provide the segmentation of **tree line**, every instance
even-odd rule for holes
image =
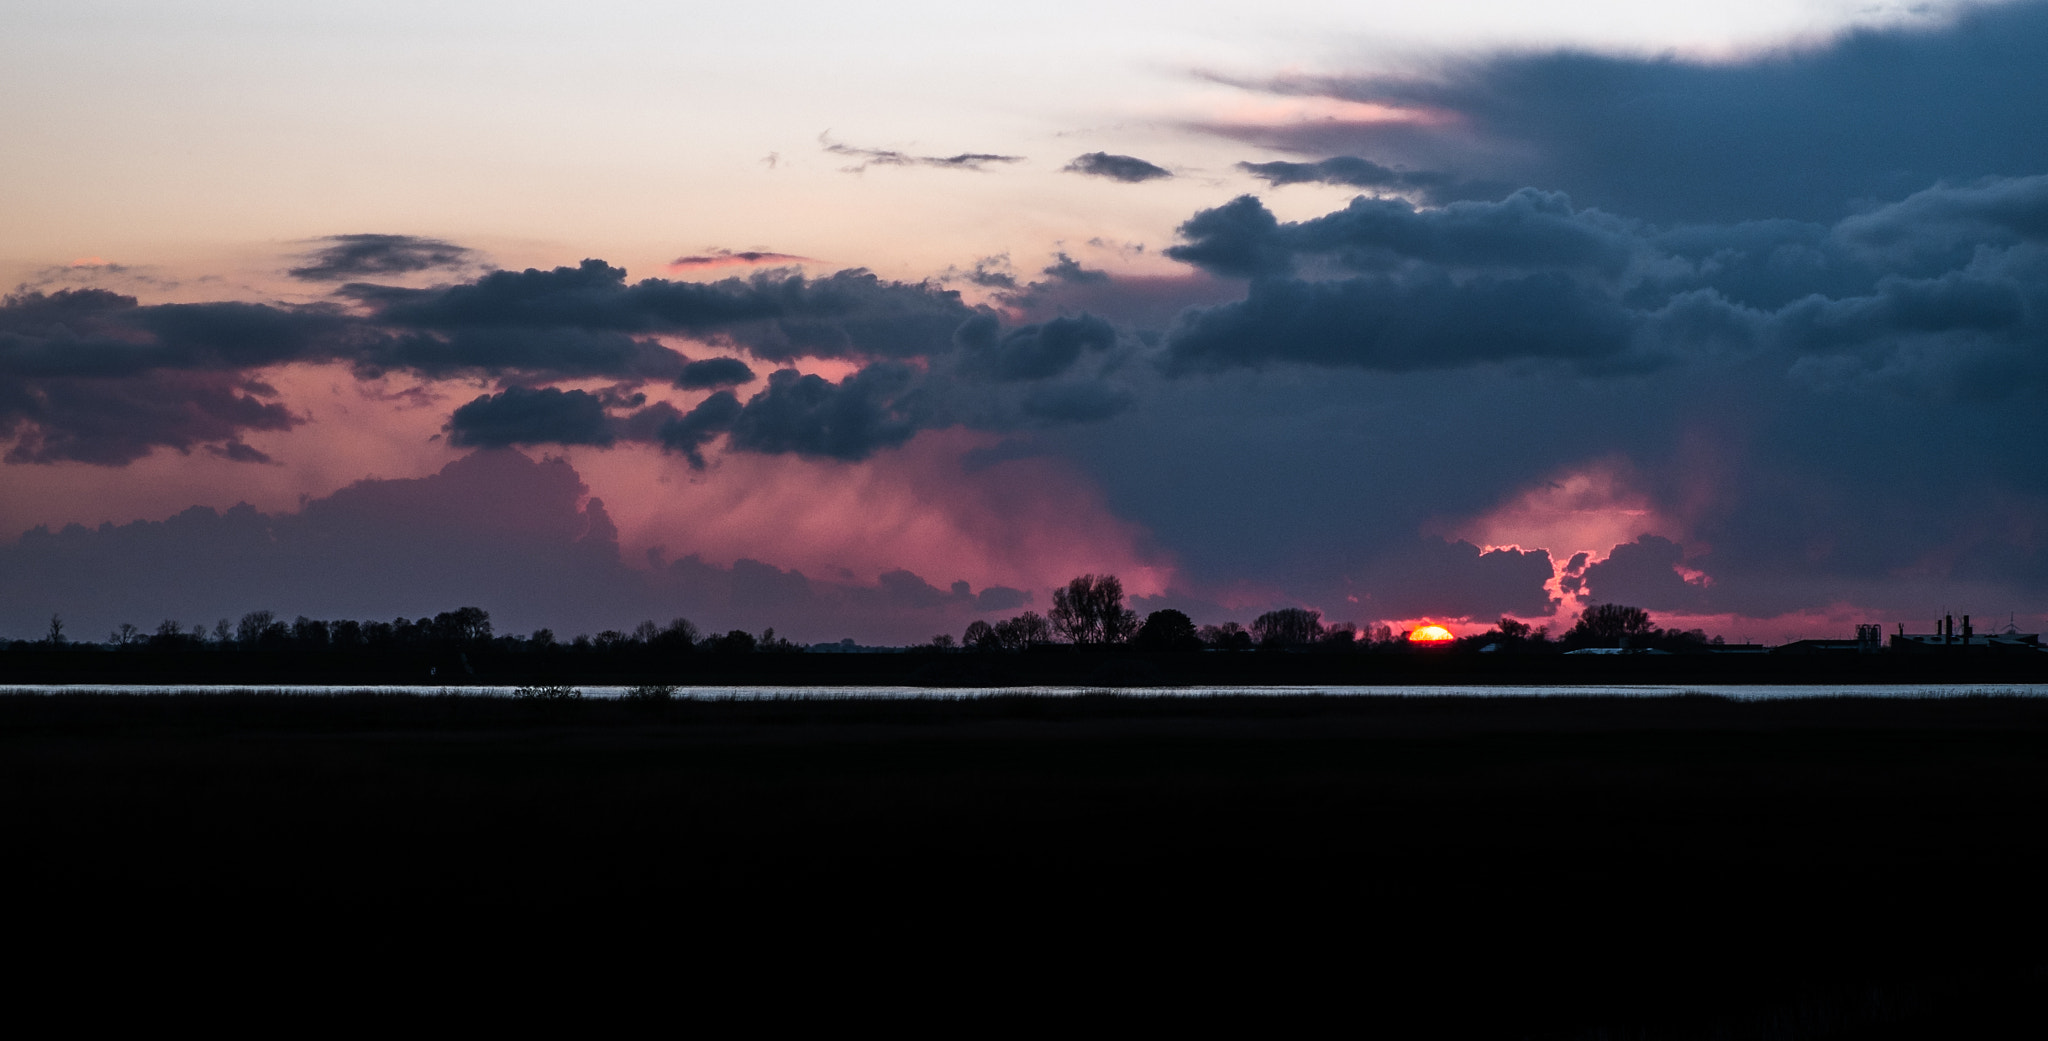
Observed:
[[[106,643],[116,648],[161,651],[244,651],[273,653],[442,651],[490,649],[507,652],[593,654],[629,652],[794,653],[805,649],[768,629],[758,635],[741,630],[707,634],[685,617],[660,625],[648,619],[629,631],[613,630],[561,640],[545,627],[523,636],[495,633],[488,611],[469,606],[427,617],[382,621],[283,619],[268,610],[251,611],[235,622],[223,617],[210,626],[165,620],[150,632],[126,623],[109,633]],[[1113,574],[1086,574],[1053,591],[1051,609],[1044,615],[1028,610],[1006,620],[970,622],[957,642],[948,633],[935,636],[923,649],[1017,652],[1063,644],[1084,648],[1126,647],[1146,652],[1249,651],[1254,649],[1339,651],[1407,647],[1406,635],[1383,624],[1365,629],[1352,622],[1326,623],[1318,610],[1293,606],[1263,612],[1247,627],[1234,621],[1198,626],[1182,610],[1156,609],[1141,620],[1127,605],[1121,581]],[[1621,645],[1672,650],[1703,649],[1711,643],[1703,632],[1658,628],[1643,608],[1598,603],[1585,609],[1562,637],[1505,616],[1489,630],[1452,641],[1450,650],[1557,652],[1584,647]],[[70,643],[62,617],[54,614],[43,639],[18,645],[60,647]]]

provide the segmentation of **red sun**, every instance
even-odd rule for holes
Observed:
[[[1448,630],[1442,626],[1432,624],[1419,627],[1411,631],[1408,636],[1409,642],[1420,643],[1438,643],[1450,641],[1455,639],[1454,635]]]

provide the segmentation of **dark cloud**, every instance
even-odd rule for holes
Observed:
[[[1357,156],[1339,156],[1313,162],[1274,161],[1262,163],[1240,162],[1236,167],[1276,187],[1309,183],[1336,185],[1410,194],[1430,203],[1499,198],[1512,190],[1512,186],[1497,182],[1476,182],[1463,180],[1445,172],[1396,170]]]
[[[1402,278],[1384,276],[1329,282],[1270,280],[1255,282],[1246,301],[1192,313],[1170,339],[1174,370],[1265,364],[1282,361],[1394,371],[1461,367],[1477,363],[1535,359],[1595,362],[1615,358],[1628,348],[1633,330],[1630,316],[1607,299],[1558,274],[1546,273],[1510,278],[1482,277],[1460,282],[1439,274]]]
[[[1019,327],[996,338],[993,322],[963,330],[969,349],[962,363],[971,371],[981,372],[998,381],[1036,380],[1057,376],[1069,370],[1087,351],[1104,351],[1116,346],[1116,330],[1102,319],[1083,315],[1057,318],[1044,323]]]
[[[1761,217],[1832,221],[1852,211],[1860,200],[1895,198],[1941,180],[2048,171],[2048,140],[2036,130],[2048,122],[2048,64],[2037,59],[2048,44],[2048,4],[1966,5],[1939,26],[1855,30],[1817,46],[1769,51],[1742,60],[1712,62],[1566,51],[1517,52],[1436,62],[1427,76],[1292,77],[1251,86],[1282,94],[1320,96],[1433,112],[1447,117],[1415,123],[1277,126],[1235,135],[1307,152],[1343,151],[1480,177],[1562,189],[1584,203],[1657,221],[1733,221]]]
[[[648,279],[628,285],[625,270],[588,259],[575,268],[493,272],[472,283],[430,290],[378,289],[365,297],[381,323],[444,332],[520,329],[577,331],[581,333],[648,333],[717,334],[766,359],[784,361],[800,357],[907,357],[945,352],[955,329],[978,311],[964,304],[956,293],[931,284],[889,282],[858,268],[815,279],[794,272],[765,272],[708,283]]]
[[[1063,171],[1107,178],[1126,183],[1134,183],[1171,178],[1172,172],[1164,168],[1136,157],[1099,152],[1080,155],[1063,167]]]
[[[986,153],[960,153],[948,156],[929,156],[915,155],[894,150],[864,148],[831,141],[827,135],[821,134],[819,139],[821,146],[826,152],[859,160],[855,165],[844,168],[845,172],[863,172],[872,166],[925,167],[967,170],[981,172],[990,164],[1012,164],[1024,161],[1024,157]]]
[[[406,235],[374,234],[331,235],[320,240],[324,245],[308,254],[308,264],[287,270],[291,277],[309,281],[330,281],[405,274],[432,269],[453,269],[468,266],[475,256],[472,250],[442,240]]]
[[[906,365],[886,362],[865,367],[837,384],[787,368],[770,374],[767,388],[753,396],[731,422],[730,444],[736,449],[766,453],[785,453],[844,460],[862,460],[877,451],[902,444],[917,432],[924,405],[916,391],[916,373]]]
[[[1200,212],[1180,227],[1183,244],[1168,248],[1167,255],[1227,275],[1266,275],[1287,272],[1305,256],[1323,256],[1350,270],[1384,271],[1415,263],[1460,270],[1581,270],[1610,277],[1621,273],[1644,249],[1641,228],[1592,210],[1575,210],[1564,195],[1524,189],[1495,202],[1459,202],[1435,209],[1420,209],[1402,199],[1355,198],[1343,209],[1308,221],[1281,223],[1255,198],[1247,195],[1215,209]]]
[[[1168,255],[1222,274],[1254,276],[1244,301],[1188,311],[1169,338],[1169,362],[1180,369],[1289,361],[1395,370],[1526,360],[1565,361],[1592,372],[1637,372],[1724,355],[1771,353],[1790,362],[1793,377],[1819,385],[1882,384],[1901,392],[1958,399],[2048,388],[2048,365],[2028,346],[2046,335],[2038,274],[2048,263],[2048,176],[1936,187],[1828,226],[1781,220],[1662,228],[1574,206],[1561,195],[1524,189],[1496,202],[1461,202],[1424,210],[1398,199],[1354,199],[1346,208],[1311,220],[1282,223],[1250,196],[1194,216]]]
[[[1281,232],[1278,219],[1253,196],[1241,196],[1222,206],[1201,211],[1180,226],[1178,232],[1183,242],[1164,251],[1167,256],[1221,275],[1246,278],[1283,273],[1293,266],[1292,251]]]
[[[668,409],[663,421],[655,432],[655,439],[667,450],[683,454],[693,468],[701,470],[707,465],[701,448],[729,430],[744,409],[735,395],[727,389],[712,394],[686,414],[673,414],[673,409]]]
[[[720,248],[715,248],[706,253],[680,256],[668,263],[669,270],[690,270],[734,266],[748,266],[764,264],[784,265],[810,262],[812,258],[791,254],[768,251],[736,251]]]
[[[0,433],[12,433],[16,440],[5,456],[6,462],[43,464],[78,462],[106,466],[123,466],[162,447],[188,453],[196,447],[218,446],[234,461],[264,462],[244,444],[238,454],[232,447],[246,431],[285,431],[303,422],[266,386],[228,373],[158,371],[117,380],[66,378],[42,380],[9,389],[0,382]]]
[[[1657,535],[1644,535],[1634,542],[1614,546],[1608,558],[1583,568],[1583,587],[1591,601],[1628,604],[1649,610],[1700,614],[1712,612],[1709,585],[1702,579],[1688,580],[1679,570],[1686,560],[1683,546]]]
[[[618,438],[600,397],[582,390],[563,391],[555,388],[532,389],[512,386],[499,394],[480,396],[455,410],[447,426],[453,445],[495,448],[546,443],[609,446]]]
[[[677,386],[687,389],[710,389],[748,383],[756,378],[754,371],[743,362],[734,358],[713,358],[689,362],[685,365],[675,381]]]
[[[1551,614],[1557,603],[1543,587],[1554,575],[1548,551],[1504,549],[1484,551],[1468,542],[1422,539],[1390,548],[1365,567],[1360,583],[1366,591],[1358,605],[1361,610],[1385,619],[1434,618],[1448,619],[1463,618],[1490,619],[1504,613],[1531,617]]]
[[[1064,252],[1055,254],[1055,262],[1043,269],[1042,273],[1057,281],[1082,284],[1097,283],[1104,283],[1111,280],[1111,276],[1105,271],[1087,268]]]

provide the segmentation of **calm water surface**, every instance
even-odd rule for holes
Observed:
[[[1353,697],[1523,697],[1602,696],[1657,697],[1696,693],[1747,701],[1838,696],[1901,697],[1996,695],[2048,698],[2048,684],[1914,685],[1589,685],[1543,686],[1360,686],[1162,687],[1109,688],[1073,686],[955,688],[812,686],[755,687],[679,686],[677,697],[706,700],[767,700],[800,698],[959,699],[1007,695],[1062,697],[1107,693],[1130,697],[1272,696],[1314,694]],[[85,685],[0,685],[0,693],[44,693],[199,694],[264,693],[326,695],[366,691],[427,695],[513,696],[520,688],[512,686],[321,686]],[[619,698],[632,688],[616,686],[579,686],[584,697]]]

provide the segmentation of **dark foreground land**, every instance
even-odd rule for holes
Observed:
[[[721,963],[784,979],[889,966],[916,988],[969,976],[1015,1007],[1091,987],[1196,1013],[1254,1002],[1267,1023],[1332,1006],[1385,1036],[1616,1037],[2040,1037],[2048,921],[2048,701],[2013,698],[1732,702],[1714,698],[1003,697],[948,701],[545,702],[381,694],[140,696],[76,694],[0,696],[0,814],[13,943],[33,927],[120,946],[139,932],[256,930],[283,951],[356,949],[460,959],[578,937],[531,962],[630,958],[675,969]]]

